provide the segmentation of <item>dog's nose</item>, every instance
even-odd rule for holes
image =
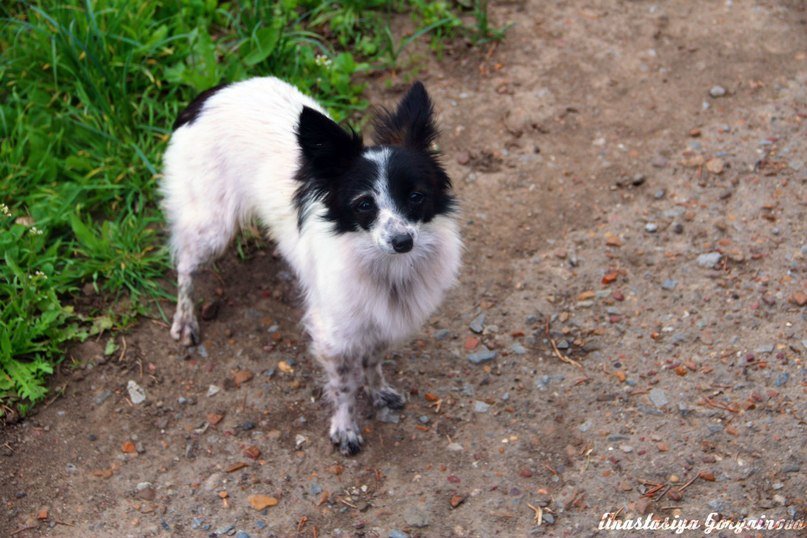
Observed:
[[[393,237],[391,242],[394,250],[398,253],[405,253],[411,251],[413,247],[413,239],[411,235],[407,233],[408,234],[400,234]]]

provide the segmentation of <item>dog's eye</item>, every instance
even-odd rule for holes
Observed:
[[[368,212],[373,210],[375,206],[374,202],[371,198],[367,197],[361,199],[355,203],[354,208],[359,212]]]
[[[415,191],[417,192],[412,192],[409,196],[409,200],[412,204],[417,205],[423,202],[425,198],[425,194]]]

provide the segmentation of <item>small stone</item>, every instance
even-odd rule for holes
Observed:
[[[789,374],[786,372],[781,372],[777,377],[774,383],[775,387],[780,387],[786,384],[789,379]]]
[[[478,413],[486,413],[490,409],[490,405],[482,401],[475,401],[474,406],[474,411]]]
[[[798,291],[792,294],[788,299],[790,303],[801,307],[807,305],[807,293],[802,292]]]
[[[629,453],[633,452],[634,449],[633,448],[631,445],[623,444],[619,446],[619,447],[622,452]]]
[[[674,233],[677,234],[682,234],[684,230],[684,228],[683,224],[679,223],[675,223],[672,228]]]
[[[295,448],[296,450],[300,450],[307,441],[306,437],[298,433],[295,437]]]
[[[238,426],[244,431],[248,431],[254,429],[256,426],[254,422],[248,420],[243,422]]]
[[[254,378],[254,373],[249,370],[240,370],[235,373],[233,377],[233,381],[235,382],[236,386],[240,386],[240,385],[249,381]]]
[[[664,157],[659,155],[659,156],[654,157],[651,163],[652,166],[656,168],[665,168],[669,162],[667,158]]]
[[[270,496],[262,495],[250,495],[247,499],[250,505],[256,510],[262,510],[268,507],[276,506],[279,501],[275,498]]]
[[[698,255],[697,264],[702,267],[707,268],[714,268],[719,262],[722,258],[722,255],[718,252],[713,252],[709,253]]]
[[[200,518],[192,518],[191,527],[194,531],[200,528],[203,524],[204,520]]]
[[[555,521],[555,517],[551,514],[547,512],[542,513],[542,518],[544,522],[550,525],[553,525]]]
[[[453,442],[448,445],[447,445],[446,449],[449,451],[456,452],[462,451],[463,449],[462,445],[458,443],[454,442]]]
[[[436,340],[444,340],[450,336],[450,331],[447,329],[441,329],[437,331],[433,335]]]
[[[107,390],[100,392],[95,398],[95,405],[99,406],[100,405],[104,403],[108,398],[112,396],[112,392],[108,390]]]
[[[133,380],[129,380],[127,385],[127,389],[131,402],[136,405],[144,402],[146,398],[146,394],[144,389]]]
[[[589,419],[587,419],[587,420],[578,426],[579,431],[584,432],[584,433],[590,430],[593,425],[593,422]]]
[[[711,173],[715,175],[721,174],[724,170],[725,164],[723,160],[719,158],[714,158],[706,161],[706,169]]]
[[[650,222],[645,225],[645,231],[649,233],[656,233],[658,229],[658,225],[655,223]]]
[[[783,467],[782,468],[782,472],[785,473],[796,473],[800,472],[800,465],[792,463],[781,466]]]
[[[489,349],[486,346],[482,345],[480,350],[468,355],[467,357],[470,362],[474,364],[482,364],[491,361],[497,357],[497,352]]]
[[[314,496],[321,494],[323,490],[321,486],[316,483],[312,483],[309,489],[311,495],[316,495]]]
[[[388,538],[410,538],[410,535],[402,531],[395,529],[394,529],[389,532]]]
[[[215,395],[220,392],[221,388],[215,385],[211,384],[208,389],[207,394],[208,397],[211,397]]]
[[[649,393],[649,398],[654,405],[659,408],[663,407],[669,403],[665,393],[662,389],[657,388],[653,388]]]
[[[643,185],[646,180],[646,176],[643,174],[639,173],[634,175],[631,181],[631,182],[633,186],[638,186]]]
[[[242,531],[238,531],[235,536],[237,538],[250,538],[250,536],[247,532],[240,530]]]
[[[662,282],[662,287],[663,289],[671,291],[675,289],[677,285],[677,280],[671,279],[665,279],[663,283]]]
[[[776,346],[772,343],[768,343],[757,347],[755,350],[755,353],[766,354],[768,354],[774,351],[775,347]]]
[[[416,528],[423,528],[428,526],[431,522],[429,513],[423,508],[415,506],[411,506],[403,513],[403,518],[407,525]]]
[[[215,534],[221,536],[230,534],[231,532],[235,530],[235,526],[233,525],[226,525],[221,527],[215,531]]]
[[[400,422],[400,414],[392,410],[385,406],[379,409],[376,413],[376,419],[384,423],[397,424]]]
[[[481,334],[484,329],[485,313],[481,313],[468,325],[471,331],[477,334]]]
[[[717,98],[722,97],[726,95],[726,89],[719,85],[714,85],[709,91],[709,95],[713,98]]]
[[[419,417],[418,420],[421,424],[427,424],[430,422],[430,418],[428,416],[424,415],[423,415]]]
[[[517,355],[523,355],[527,353],[527,350],[523,345],[518,342],[514,342],[511,346],[511,351]]]

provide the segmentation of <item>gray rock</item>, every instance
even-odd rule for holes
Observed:
[[[666,195],[666,189],[661,188],[656,191],[655,190],[654,197],[655,199],[659,200],[663,199]]]
[[[665,279],[663,282],[661,287],[666,290],[674,290],[677,286],[678,283],[677,280],[671,279]]]
[[[657,416],[662,416],[664,413],[658,409],[641,404],[637,404],[637,409],[641,412],[645,414]]]
[[[127,391],[131,400],[133,404],[138,405],[146,400],[146,394],[144,389],[133,380],[129,380],[127,386]]]
[[[658,388],[653,388],[649,393],[649,398],[652,403],[657,407],[661,408],[668,404],[669,402],[665,393],[662,389]]]
[[[629,453],[633,452],[634,449],[633,448],[631,445],[623,444],[619,447],[622,452]]]
[[[683,224],[679,223],[674,223],[672,228],[674,233],[677,234],[682,234],[684,230],[684,228]]]
[[[489,349],[483,345],[480,350],[468,355],[468,360],[474,364],[482,364],[491,361],[497,357],[497,352]]]
[[[436,340],[444,340],[450,336],[450,331],[447,329],[441,329],[437,331],[433,335]]]
[[[798,473],[800,470],[800,465],[792,463],[781,466],[783,467],[782,468],[782,472],[785,473]]]
[[[323,491],[321,486],[317,483],[312,483],[309,489],[311,495],[319,495]]]
[[[518,342],[514,342],[511,346],[511,348],[512,352],[518,355],[523,355],[527,353],[527,349],[521,344]]]
[[[485,413],[489,411],[490,407],[490,405],[482,401],[475,401],[474,404],[474,411],[478,413]]]
[[[645,225],[645,231],[649,233],[653,233],[657,232],[658,228],[658,224],[650,222]]]
[[[108,398],[112,396],[112,392],[108,390],[106,390],[101,392],[96,396],[94,401],[97,406],[103,404]]]
[[[235,530],[235,526],[233,525],[225,525],[216,530],[215,533],[216,534],[220,536],[229,534],[230,533]]]
[[[421,424],[428,424],[430,420],[429,416],[423,415],[419,417],[418,420]]]
[[[250,536],[247,532],[243,531],[238,531],[235,536],[237,537],[235,538],[250,538]]]
[[[554,516],[547,512],[543,512],[542,517],[544,522],[550,525],[554,524],[555,520]]]
[[[708,502],[707,504],[710,508],[716,512],[721,513],[725,512],[727,508],[726,502],[718,499],[715,499]]]
[[[610,442],[615,442],[629,439],[629,436],[620,434],[612,434],[607,437],[607,441]]]
[[[462,451],[463,449],[462,445],[458,443],[454,442],[453,442],[448,445],[447,445],[446,449],[449,451],[456,452]]]
[[[394,529],[389,532],[388,538],[410,538],[410,535],[402,531],[395,529]]]
[[[757,347],[755,350],[755,353],[761,353],[768,354],[774,351],[775,347],[776,346],[772,343],[768,343]]]
[[[484,329],[485,313],[483,312],[476,317],[469,325],[471,331],[477,334],[481,334]]]
[[[712,253],[703,254],[699,255],[697,259],[697,264],[702,267],[707,268],[714,268],[719,262],[722,258],[722,255],[718,252],[710,252]]]
[[[403,513],[403,518],[407,525],[416,528],[423,528],[428,526],[431,522],[429,512],[424,508],[416,506],[411,506]]]
[[[398,424],[400,421],[400,414],[392,410],[385,406],[379,409],[376,414],[376,418],[380,421],[386,423]]]
[[[191,527],[193,530],[197,530],[201,527],[203,523],[203,519],[199,518],[193,518],[192,520]]]
[[[579,431],[584,432],[584,433],[588,431],[592,428],[593,424],[594,423],[590,420],[592,419],[587,419],[587,420],[578,426]]]
[[[786,384],[789,379],[789,374],[786,372],[781,372],[777,377],[774,383],[775,387],[780,387]]]
[[[211,384],[208,389],[207,394],[208,397],[211,397],[220,392],[221,388],[215,385]]]
[[[557,348],[560,350],[564,350],[569,349],[570,345],[568,341],[564,339],[560,339],[556,344]]]
[[[722,97],[726,95],[726,89],[719,85],[714,85],[709,91],[709,95],[713,98],[717,98]]]

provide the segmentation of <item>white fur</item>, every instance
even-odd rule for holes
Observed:
[[[364,361],[365,378],[374,401],[394,391],[384,382],[379,359],[385,348],[412,335],[439,306],[446,290],[455,282],[460,263],[461,245],[456,221],[442,215],[425,224],[414,225],[397,215],[387,193],[380,188],[374,193],[381,213],[372,233],[359,232],[336,235],[322,217],[326,209],[320,202],[307,200],[305,225],[300,230],[293,196],[300,183],[293,177],[302,159],[295,132],[303,105],[325,113],[317,103],[281,80],[259,77],[226,87],[208,99],[196,120],[175,130],[164,158],[163,208],[171,230],[171,248],[179,275],[179,300],[171,335],[189,344],[198,331],[191,298],[191,274],[223,251],[243,223],[257,217],[263,224],[298,277],[305,303],[304,324],[312,339],[311,353],[324,365],[329,378],[328,395],[337,407],[331,426],[331,437],[344,445],[346,438],[361,441],[352,411],[358,365]],[[413,250],[404,254],[393,254],[389,242],[391,235],[405,231],[416,237]],[[387,150],[368,150],[365,155],[379,163],[380,174],[386,173]],[[338,365],[343,365],[350,375],[338,374]]]

